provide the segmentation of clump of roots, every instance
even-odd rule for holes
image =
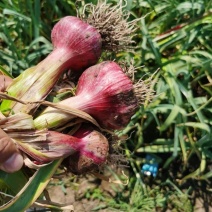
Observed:
[[[147,102],[151,102],[152,100],[155,96],[155,92],[153,88],[154,84],[155,86],[156,81],[152,79],[152,75],[151,77],[145,80],[140,79],[139,81],[134,84],[134,92],[137,98],[140,105],[143,104],[145,104]]]
[[[122,141],[120,140],[116,140],[118,141],[113,142],[113,144],[111,144],[110,150],[107,161],[106,165],[107,165],[115,169],[118,168],[128,168],[129,166],[129,162],[125,155],[125,150],[123,148]]]
[[[137,19],[128,22],[129,12],[124,12],[123,9],[127,4],[125,0],[125,5],[122,5],[122,0],[116,5],[109,4],[106,0],[104,1],[99,0],[96,6],[91,3],[87,4],[83,8],[82,14],[78,14],[79,18],[83,20],[93,26],[98,30],[101,35],[102,39],[102,45],[104,49],[109,51],[116,52],[129,49],[133,42],[133,38],[137,29],[137,24],[136,26]]]
[[[151,102],[152,100],[155,96],[155,92],[153,88],[156,83],[156,81],[154,78],[156,72],[157,74],[157,71],[154,73],[148,78],[144,80],[142,78],[137,81],[136,80],[135,73],[136,75],[137,69],[143,68],[142,67],[135,67],[134,65],[134,61],[132,60],[131,59],[130,63],[123,62],[119,64],[121,66],[124,73],[130,78],[134,85],[134,92],[140,106],[146,102]]]
[[[129,181],[128,175],[127,177],[124,172],[129,168],[129,162],[127,158],[125,156],[125,150],[123,144],[122,146],[122,142],[125,142],[128,137],[127,135],[120,136],[113,134],[115,135],[109,135],[108,139],[110,144],[109,153],[106,163],[101,166],[98,167],[92,174],[98,178],[103,180],[106,181],[114,183],[112,184],[116,184],[127,185]],[[115,178],[110,175],[108,175],[108,172],[111,168],[117,174]]]

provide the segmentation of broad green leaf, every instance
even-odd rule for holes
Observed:
[[[187,123],[178,124],[179,127],[187,126],[188,127],[198,128],[206,131],[209,133],[210,133],[211,129],[212,128],[208,127],[210,126],[204,123],[192,122],[185,122]]]
[[[195,111],[197,111],[196,113],[201,123],[204,123],[205,122],[205,118],[201,111],[198,111],[198,108],[196,104],[195,103],[193,96],[192,91],[187,89],[182,83],[178,81],[178,85],[181,91],[187,99],[188,101],[191,105]]]
[[[172,153],[174,151],[174,147],[173,144],[171,145],[151,145],[143,147],[140,147],[140,148],[136,150],[136,152],[141,153]],[[178,146],[177,151],[181,151],[180,146],[179,148]]]
[[[13,85],[11,88],[7,88],[9,89],[8,94],[12,96],[16,97],[20,99],[20,95],[23,95],[29,88],[30,84],[25,84],[25,86],[24,86],[21,84],[15,83],[17,84]],[[9,110],[7,109],[12,109],[17,102],[10,100],[3,100],[1,104],[1,111],[3,112]],[[20,80],[26,78],[27,80],[27,75],[28,74],[29,76],[33,71],[34,73],[35,67],[32,67],[28,69],[22,75],[18,75],[20,76],[14,80],[14,83]]]
[[[199,177],[201,178],[199,179],[206,180],[210,178],[212,178],[212,171],[209,172]]]
[[[177,84],[176,79],[174,75],[172,74],[176,71],[173,69],[175,69],[173,65],[172,64],[168,64],[165,68],[165,72],[164,77],[168,84],[172,93],[173,103],[174,104],[178,105],[178,106],[182,105],[182,95],[180,91],[178,83]]]
[[[159,130],[162,131],[166,130],[171,124],[176,122],[176,117],[180,114],[186,115],[184,114],[186,114],[184,110],[180,107],[176,105],[174,105],[171,112],[165,121],[160,127]]]
[[[4,183],[13,193],[14,194],[16,194],[24,187],[28,180],[26,175],[24,174],[22,170],[18,171],[14,173],[7,173],[3,171],[0,170],[0,183]]]
[[[204,153],[202,153],[202,156],[200,165],[198,169],[197,169],[193,172],[182,178],[184,179],[180,180],[181,183],[190,178],[194,178],[195,179],[196,177],[201,175],[201,173],[203,173],[206,167],[206,159]]]
[[[0,65],[0,72],[1,72],[6,75],[12,78],[14,77],[5,69]]]
[[[31,206],[37,199],[41,194],[46,187],[50,180],[52,176],[55,172],[62,161],[62,159],[58,160],[57,160],[46,166],[41,168],[35,172],[35,174],[30,178],[28,182],[22,189],[12,200],[5,204],[0,207],[0,211],[5,212],[11,212],[15,211],[19,212],[23,212]],[[14,180],[13,183],[15,182]]]
[[[3,12],[3,14],[8,15],[13,15],[23,19],[27,21],[31,22],[31,18],[28,17],[13,10],[8,9],[4,9]]]

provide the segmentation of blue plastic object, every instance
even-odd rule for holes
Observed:
[[[144,175],[156,177],[158,172],[158,165],[159,165],[156,158],[153,156],[149,154],[147,154],[145,159],[146,161],[146,163],[144,163],[141,169],[141,171]]]

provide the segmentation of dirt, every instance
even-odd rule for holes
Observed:
[[[99,180],[93,177],[87,177],[85,178],[79,179],[79,181],[75,187],[75,189],[73,185],[70,187],[64,188],[63,186],[59,185],[54,186],[56,185],[49,186],[48,191],[51,201],[62,204],[71,205],[73,205],[74,209],[74,212],[90,212],[94,209],[98,207],[105,207],[105,205],[97,199],[88,200],[86,197],[86,192],[91,191],[96,188],[99,187],[103,190],[112,194],[114,194],[114,190],[112,189],[111,188],[110,183],[105,181],[99,182]],[[101,209],[97,211],[104,212],[108,212],[112,210],[105,209]],[[64,210],[64,212],[71,212],[71,210]]]
[[[98,199],[89,199],[88,191],[90,190],[91,191],[97,188],[99,188],[108,195],[112,198],[115,196],[115,192],[111,185],[111,183],[104,181],[100,181],[94,177],[89,177],[87,178],[81,178],[76,185],[73,185],[64,189],[64,187],[60,185],[55,185],[49,186],[48,190],[51,201],[62,204],[73,205],[74,209],[74,212],[90,212],[95,211],[104,212],[108,212],[119,211],[106,208],[106,204],[105,204]],[[205,205],[205,201],[201,198],[197,198],[194,203],[194,205],[195,203],[194,212],[212,212],[212,207],[208,206]],[[71,210],[64,210],[64,212],[71,212]],[[98,208],[102,208],[98,210],[93,210]],[[166,212],[171,212],[171,210],[167,210]],[[182,212],[184,211],[179,211]]]

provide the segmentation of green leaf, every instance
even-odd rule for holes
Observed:
[[[190,127],[197,128],[207,131],[209,134],[211,130],[211,129],[208,125],[204,123],[192,122],[185,122],[187,123],[178,124],[178,126],[185,126]]]
[[[182,108],[176,105],[174,105],[171,112],[168,117],[165,121],[160,127],[159,130],[161,131],[165,131],[171,124],[176,122],[176,117],[180,114],[181,114],[185,115],[186,113]]]
[[[8,15],[13,15],[25,20],[29,22],[31,22],[31,18],[28,17],[24,15],[13,10],[8,9],[4,9],[3,12],[3,14]]]
[[[7,173],[3,171],[0,170],[0,183],[4,183],[12,192],[14,194],[16,194],[24,187],[28,180],[26,176],[21,170],[14,173]]]
[[[30,179],[26,185],[23,188],[12,200],[5,204],[0,207],[0,211],[5,212],[11,212],[13,211],[22,212],[29,208],[37,199],[41,194],[46,187],[50,180],[52,176],[55,172],[62,161],[62,159],[58,160],[57,160],[46,166],[41,168],[37,171],[35,173]],[[17,181],[13,181],[13,183],[15,182]]]
[[[0,65],[0,72],[1,72],[6,75],[12,78],[14,77],[5,69]]]

